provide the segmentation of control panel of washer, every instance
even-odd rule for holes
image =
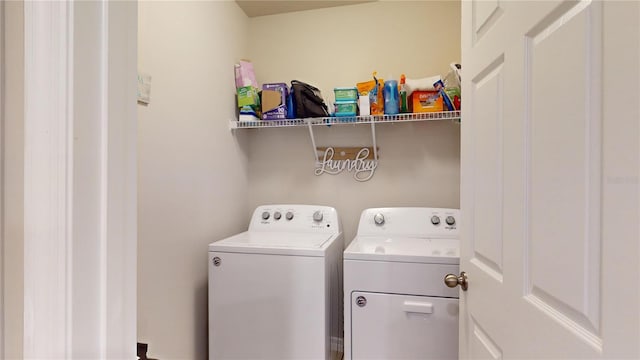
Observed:
[[[315,205],[288,205],[265,205],[257,207],[254,212],[252,218],[249,228],[250,231],[282,231],[293,232],[298,231],[305,232],[309,231],[316,232],[337,233],[341,231],[340,222],[336,210],[331,207]]]
[[[458,226],[460,218],[460,212],[458,209],[440,208],[419,208],[373,208],[363,211],[361,215],[358,231],[358,235],[376,235],[389,234],[422,237],[440,237],[440,236],[457,238],[459,234]]]

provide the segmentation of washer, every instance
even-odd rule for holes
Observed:
[[[342,227],[335,209],[330,207],[307,205],[267,205],[256,208],[251,219],[248,231],[213,243],[209,245],[209,359],[330,359],[337,354],[338,338],[342,338],[342,254],[344,247]]]
[[[443,281],[446,274],[459,274],[459,234],[458,230],[459,210],[436,208],[377,208],[362,211],[357,235],[344,252],[344,341],[345,359],[458,359],[458,290],[447,287]]]

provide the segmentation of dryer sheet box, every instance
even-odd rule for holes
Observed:
[[[288,86],[284,83],[273,83],[269,84],[263,84],[262,91],[262,120],[275,120],[286,119],[287,111],[287,104],[286,100],[288,95]]]

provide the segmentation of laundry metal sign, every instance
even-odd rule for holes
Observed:
[[[374,155],[372,147],[357,148],[347,147],[333,148],[335,147],[318,147],[316,149],[319,154],[317,163],[316,164],[315,175],[329,174],[334,175],[341,173],[344,171],[352,172],[355,180],[362,182],[371,179],[374,174],[378,164],[378,160]]]

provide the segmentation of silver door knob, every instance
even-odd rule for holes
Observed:
[[[463,289],[461,290],[466,291],[468,288],[468,280],[467,276],[465,272],[461,272],[459,276],[458,276],[454,274],[447,274],[444,279],[444,283],[450,288],[454,288],[459,285]]]

